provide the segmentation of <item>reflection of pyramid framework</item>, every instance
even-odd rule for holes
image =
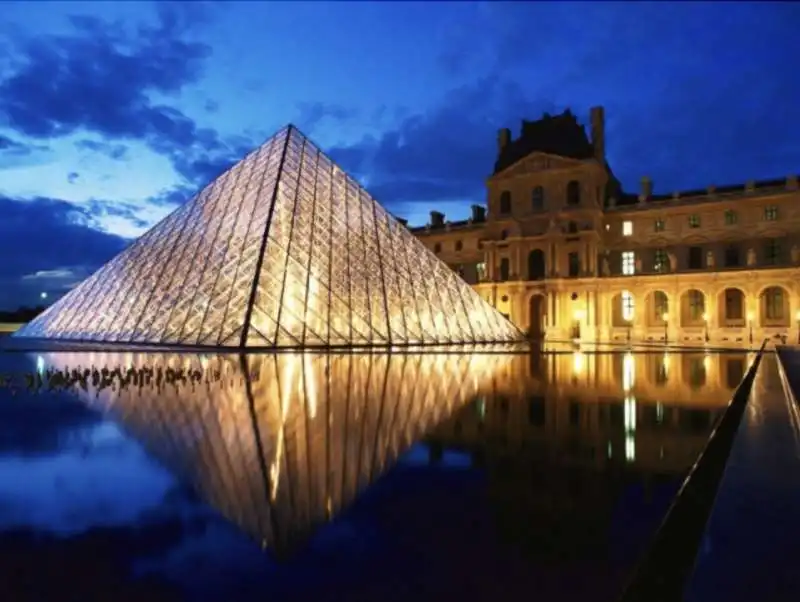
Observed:
[[[500,342],[520,339],[520,332],[466,284],[295,128],[290,125],[221,176],[19,332],[15,336],[106,342],[239,347],[278,347]]]
[[[204,378],[218,373],[222,379],[195,384],[141,386],[133,383],[101,389],[90,382],[85,390],[73,389],[90,407],[107,411],[157,459],[191,484],[200,496],[248,534],[281,553],[304,541],[319,526],[342,512],[371,484],[388,471],[410,446],[476,395],[490,388],[493,374],[510,360],[508,354],[260,354],[236,357],[229,354],[201,358],[197,355],[96,353],[46,353],[46,366],[61,370],[90,366],[112,370],[145,369],[201,370]]]

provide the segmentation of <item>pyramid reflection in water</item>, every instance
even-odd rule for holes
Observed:
[[[73,388],[90,406],[107,411],[153,455],[194,487],[201,497],[253,537],[281,553],[303,542],[316,528],[342,511],[356,496],[392,466],[400,454],[455,411],[491,385],[492,375],[509,362],[507,354],[283,354],[203,357],[195,355],[95,353],[45,354],[47,367],[60,370],[97,366],[119,371],[127,381]],[[169,369],[203,374],[197,383],[156,385],[156,372]],[[154,371],[150,384],[135,383],[129,376],[142,369]]]
[[[514,341],[522,334],[431,252],[350,177],[295,128],[289,125],[222,175],[20,331],[15,337],[134,344],[261,348],[404,345]]]

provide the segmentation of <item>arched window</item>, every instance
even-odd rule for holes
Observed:
[[[784,307],[783,290],[778,287],[769,287],[763,294],[764,300],[765,314],[766,320],[784,320]]]
[[[532,210],[535,212],[542,211],[544,208],[544,190],[542,186],[537,186],[533,188],[531,197],[532,201]]]
[[[580,204],[580,184],[577,180],[573,180],[568,183],[567,188],[567,205],[576,205]]]
[[[621,313],[623,320],[624,320],[629,322],[633,320],[634,314],[635,302],[634,297],[632,293],[628,291],[623,291],[621,295]]]
[[[502,191],[500,197],[500,209],[499,207],[500,214],[511,214],[511,193],[508,191]]]

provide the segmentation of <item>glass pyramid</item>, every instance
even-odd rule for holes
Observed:
[[[501,342],[519,340],[522,334],[431,252],[352,179],[291,124],[223,174],[21,330],[14,336],[76,341],[189,346],[267,348],[374,346]]]

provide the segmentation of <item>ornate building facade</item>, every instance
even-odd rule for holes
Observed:
[[[605,158],[604,108],[594,107],[590,116],[591,137],[570,111],[522,124],[522,134],[515,140],[507,128],[499,131],[497,161],[487,182],[488,210],[475,204],[470,220],[449,223],[440,212],[432,211],[429,225],[411,229],[417,236],[515,324],[535,338],[593,341],[645,341],[679,343],[743,343],[784,337],[789,341],[800,340],[800,188],[795,177],[655,195],[651,179],[643,177],[638,195],[625,192]]]

